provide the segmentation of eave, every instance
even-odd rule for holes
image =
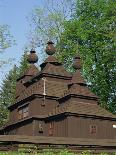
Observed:
[[[58,99],[59,102],[62,102],[67,100],[72,97],[77,98],[85,99],[98,101],[99,98],[90,96],[87,96],[75,94],[66,94],[66,95]]]
[[[12,122],[8,124],[7,123],[4,127],[3,126],[0,130],[3,130],[11,127],[12,126],[16,127],[14,126],[19,125],[24,122],[32,121],[34,119],[43,120],[48,116],[46,115],[33,115],[35,116],[24,118],[26,119],[22,119],[15,122]]]
[[[15,127],[16,125],[20,125],[21,123],[31,121],[36,119],[38,120],[51,121],[58,118],[63,118],[69,116],[82,117],[87,119],[88,118],[94,119],[107,120],[112,121],[116,121],[116,118],[107,117],[101,116],[92,115],[82,114],[67,112],[61,112],[63,113],[59,113],[52,115],[37,115],[30,117],[20,120],[19,120],[16,122],[8,124],[5,125],[7,126],[2,127],[0,130],[1,131],[2,131],[11,127],[12,126],[13,128],[13,126]]]
[[[71,80],[72,76],[67,77],[67,76],[56,75],[47,73],[44,73],[40,72],[39,74],[32,78],[28,81],[24,83],[24,85],[28,85],[32,84],[41,78],[45,76],[46,77],[55,78],[67,80]]]
[[[13,104],[8,107],[8,110],[12,110],[13,109],[19,105],[23,103],[22,102],[30,101],[31,100],[35,98],[39,98],[37,97],[42,98],[45,96],[41,94],[33,94],[29,96]],[[47,96],[46,94],[46,99],[49,99],[56,100],[60,97],[51,96]]]
[[[98,119],[105,120],[116,121],[116,118],[108,117],[101,116],[91,115],[83,114],[68,112],[61,112],[63,113],[59,113],[52,115],[50,115],[46,117],[46,120],[51,120],[57,118],[63,117],[66,116],[66,117],[69,116],[73,116],[87,118]]]

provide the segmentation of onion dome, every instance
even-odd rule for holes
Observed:
[[[81,69],[82,65],[81,67],[81,61],[79,53],[74,59],[73,68],[77,70],[77,69]]]
[[[45,50],[48,55],[53,55],[54,54],[56,50],[54,46],[52,45],[55,44],[51,41],[50,41],[46,44],[48,44],[46,48],[46,50]]]
[[[35,64],[33,63],[37,63],[38,59],[38,55],[37,57],[35,50],[32,49],[30,52],[30,53],[27,57],[27,61],[30,63]]]

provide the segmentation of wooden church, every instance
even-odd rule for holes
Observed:
[[[63,64],[59,62],[53,55],[55,52],[55,48],[50,40],[46,49],[46,53],[49,55],[45,61],[40,65],[41,70],[39,71],[35,64],[38,60],[35,50],[31,50],[28,58],[29,67],[25,73],[17,79],[16,94],[16,102],[8,107],[10,114],[8,123],[0,129],[0,135],[6,135],[35,136],[52,137],[71,138],[75,138],[94,139],[94,141],[105,139],[109,141],[113,140],[116,148],[116,116],[102,108],[98,104],[98,97],[92,92],[88,88],[80,72],[81,66],[81,62],[79,54],[75,57],[73,66],[76,71],[73,75],[64,69]]]

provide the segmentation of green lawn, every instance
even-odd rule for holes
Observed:
[[[33,155],[77,155],[76,153],[72,153],[67,151],[68,150],[55,151],[54,149],[54,151],[47,149],[45,150],[41,152],[43,153],[37,153],[36,151],[30,152],[30,150],[26,153],[20,152],[22,151],[16,152],[0,152],[0,155],[30,155],[28,154]],[[89,151],[85,151],[81,153],[78,153],[78,155],[93,155],[94,154],[89,152]],[[104,153],[99,154],[102,155],[108,155],[110,154]],[[114,155],[116,155],[116,153],[111,154]]]

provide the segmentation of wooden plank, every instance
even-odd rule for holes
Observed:
[[[37,136],[32,136],[16,135],[0,135],[0,142],[12,142],[27,143],[44,144],[54,144],[59,145],[57,144],[68,145],[78,145],[95,146],[115,146],[116,148],[116,139],[91,139],[81,138],[77,138],[61,137],[53,137]]]

